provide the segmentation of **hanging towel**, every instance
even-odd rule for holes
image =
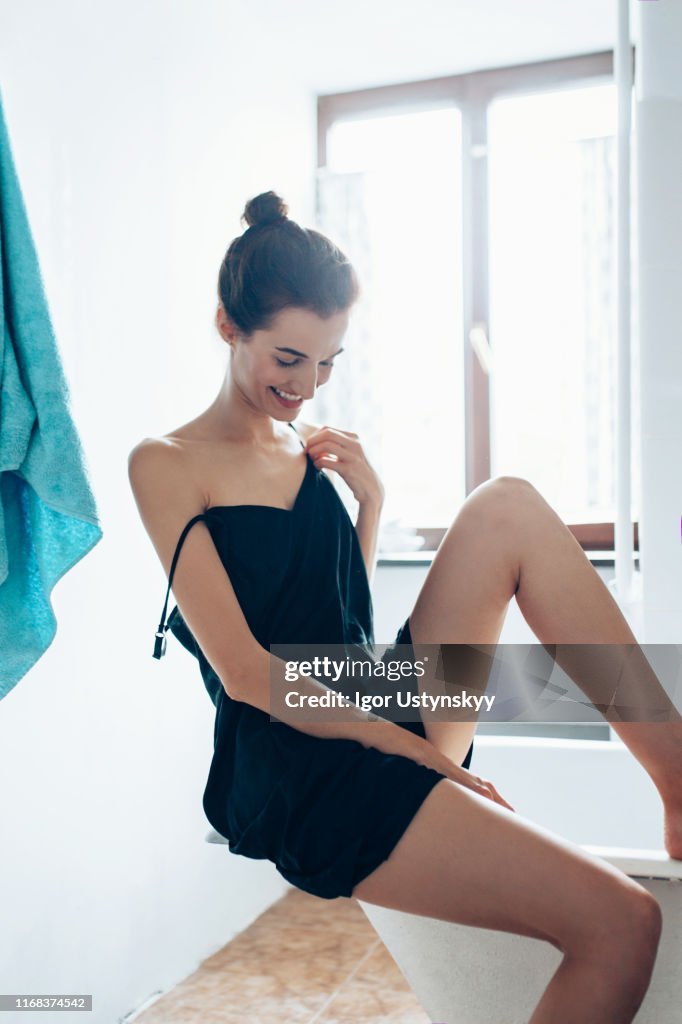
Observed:
[[[70,397],[50,319],[35,248],[14,165],[0,96],[0,401],[0,699],[6,695],[45,652],[55,636],[57,626],[49,596],[56,582],[102,538],[96,506],[87,478],[82,449],[69,409]]]

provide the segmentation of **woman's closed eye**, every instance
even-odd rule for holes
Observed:
[[[277,357],[274,357],[278,365],[284,367],[291,367],[297,365],[301,360],[297,358],[291,361],[284,361]],[[332,368],[335,364],[332,362],[323,362],[319,365]]]

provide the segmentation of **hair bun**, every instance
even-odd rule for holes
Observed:
[[[253,198],[247,202],[242,218],[251,227],[262,224],[272,223],[287,218],[288,207],[284,200],[273,191],[267,191]]]

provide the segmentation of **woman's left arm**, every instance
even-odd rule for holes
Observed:
[[[378,532],[381,514],[382,503],[371,502],[360,505],[355,525],[366,568],[368,579],[371,585],[374,574]]]

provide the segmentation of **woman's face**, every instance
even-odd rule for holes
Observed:
[[[342,350],[341,342],[348,325],[350,310],[337,313],[325,320],[309,310],[301,308],[286,308],[278,314],[271,329],[255,331],[249,340],[243,342],[219,306],[217,323],[222,335],[231,345],[231,376],[233,383],[252,406],[262,410],[275,419],[291,419],[290,413],[299,411],[304,400],[313,398],[316,388],[328,381],[336,358]]]

